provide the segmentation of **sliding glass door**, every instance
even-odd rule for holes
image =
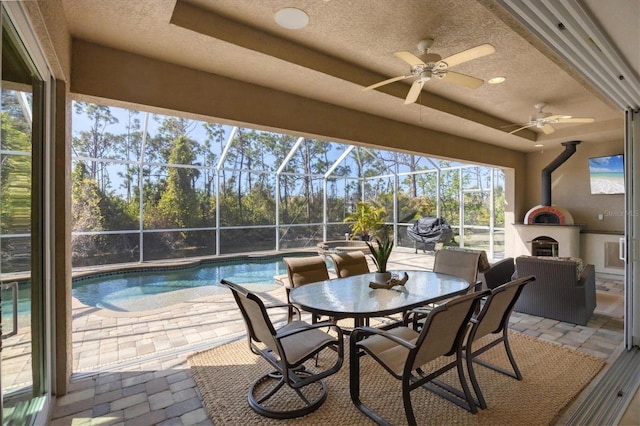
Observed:
[[[48,190],[46,144],[50,79],[36,64],[34,56],[25,43],[19,27],[22,15],[20,5],[2,3],[2,51],[0,97],[1,125],[0,148],[0,272],[2,305],[1,318],[2,333],[0,359],[0,387],[2,406],[2,424],[34,424],[38,415],[46,414],[50,398],[49,341],[51,323],[48,306],[50,269],[46,247],[48,240],[47,225],[48,219],[46,197]]]
[[[638,145],[640,141],[640,112],[630,109],[625,112],[625,168],[626,190],[626,259],[625,292],[625,344],[628,349],[640,345],[640,219],[640,149]]]

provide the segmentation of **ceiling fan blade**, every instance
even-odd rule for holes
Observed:
[[[557,123],[590,123],[595,121],[595,119],[594,118],[582,117],[569,117],[567,118],[562,118],[558,119]]]
[[[396,81],[402,80],[414,76],[411,74],[409,75],[405,75],[391,78],[374,84],[366,87],[362,89],[364,91],[374,89],[381,86],[392,83]]]
[[[424,84],[424,80],[418,79],[412,85],[405,100],[404,105],[408,104],[415,103],[419,96],[421,92],[422,88]]]
[[[550,134],[554,132],[555,132],[555,130],[551,125],[547,124],[546,124],[542,126],[542,130],[544,134]]]
[[[484,81],[480,79],[466,75],[450,71],[447,71],[446,75],[445,75],[444,79],[448,81],[468,88],[475,89],[483,85]]]
[[[562,119],[566,119],[571,118],[571,116],[565,115],[552,115],[550,116],[541,118],[543,119],[543,120],[551,122],[552,121],[556,122],[558,120]]]
[[[507,128],[515,126],[524,126],[522,125],[528,126],[531,124],[529,123],[513,123],[515,124],[504,125],[506,126],[501,126],[498,128]]]
[[[509,134],[513,134],[522,130],[534,126],[530,124],[528,124],[524,126],[510,132],[509,133]]]
[[[483,44],[473,48],[463,51],[445,58],[440,61],[445,62],[448,67],[452,67],[461,63],[495,53],[495,48],[490,44]]]
[[[394,55],[398,58],[404,61],[413,67],[418,66],[424,66],[426,65],[421,59],[409,52],[405,51],[398,51],[400,52],[395,52]]]

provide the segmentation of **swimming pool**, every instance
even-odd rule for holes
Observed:
[[[137,312],[153,310],[207,296],[227,294],[229,290],[218,283],[223,278],[244,285],[254,291],[262,292],[276,289],[282,285],[273,278],[278,275],[286,275],[286,269],[281,256],[276,257],[231,259],[201,263],[190,267],[149,269],[109,273],[97,276],[74,279],[72,289],[72,295],[85,305],[123,312]]]

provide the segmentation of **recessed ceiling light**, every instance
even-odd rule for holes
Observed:
[[[300,9],[294,8],[283,8],[276,12],[275,17],[275,22],[279,25],[284,28],[291,29],[299,29],[303,28],[307,26],[309,21],[309,17],[307,13]]]
[[[503,83],[506,79],[506,78],[501,76],[499,77],[495,77],[488,80],[488,83],[491,84],[498,84]]]

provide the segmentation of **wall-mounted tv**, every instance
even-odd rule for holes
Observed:
[[[624,177],[624,171],[623,154],[589,158],[589,169],[591,194],[624,194],[625,190]]]

